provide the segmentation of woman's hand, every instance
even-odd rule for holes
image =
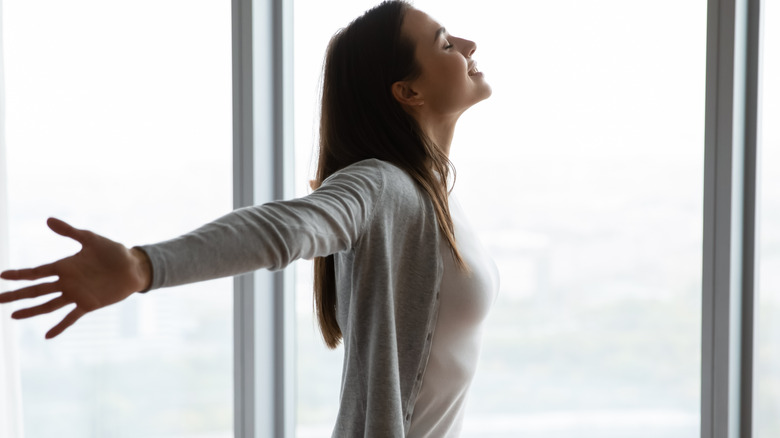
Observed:
[[[28,269],[10,270],[0,273],[0,278],[8,280],[37,280],[48,277],[57,276],[57,281],[41,283],[5,293],[0,293],[0,303],[6,303],[23,299],[38,297],[59,292],[61,294],[45,303],[16,311],[11,316],[17,320],[52,312],[75,302],[76,307],[46,334],[47,339],[57,336],[87,313],[123,300],[135,292],[147,289],[151,281],[151,266],[146,254],[137,249],[129,249],[118,243],[89,231],[77,229],[58,219],[50,218],[46,223],[56,233],[74,239],[82,245],[82,249],[74,255],[52,263]]]

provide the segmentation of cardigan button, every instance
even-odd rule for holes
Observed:
[[[427,341],[430,341],[432,338],[432,334],[430,331],[427,336]]]

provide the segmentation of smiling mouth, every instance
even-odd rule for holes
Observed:
[[[469,76],[473,76],[476,75],[481,74],[477,68],[477,66],[476,61],[472,66],[468,73]]]

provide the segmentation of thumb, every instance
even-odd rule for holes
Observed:
[[[47,220],[47,224],[51,230],[60,235],[71,238],[83,244],[86,236],[86,231],[77,229],[65,222],[56,218],[51,217]]]

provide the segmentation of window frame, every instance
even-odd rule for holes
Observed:
[[[757,185],[756,158],[758,147],[760,39],[761,0],[708,0],[706,76],[704,201],[702,287],[701,437],[749,438],[752,434],[753,362],[755,258],[756,189]]]
[[[292,75],[292,3],[281,0],[232,0],[233,128],[234,209],[292,197],[293,192]],[[238,276],[234,278],[234,436],[239,437],[293,437],[295,425],[294,412],[294,271],[290,268],[277,272],[262,270]]]

